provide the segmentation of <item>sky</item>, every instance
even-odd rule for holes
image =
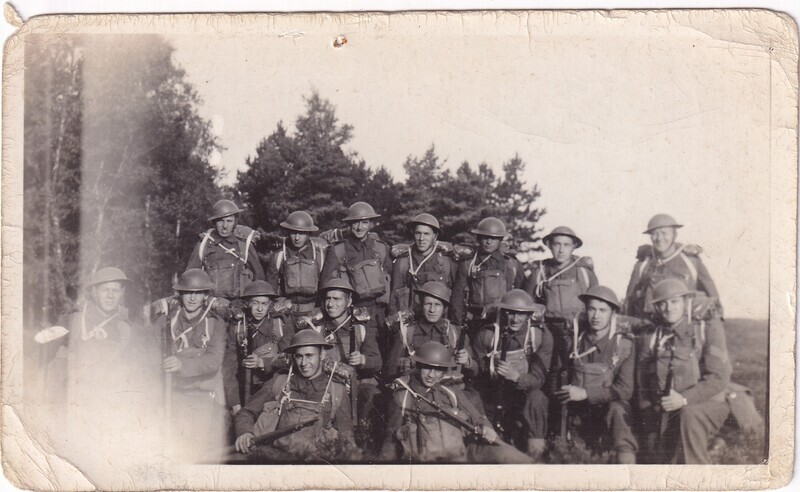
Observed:
[[[637,246],[649,240],[642,232],[651,215],[668,212],[684,225],[677,240],[702,245],[704,259],[718,285],[727,317],[768,317],[769,220],[770,62],[764,47],[730,40],[731,34],[711,20],[669,28],[666,16],[637,14],[620,30],[618,18],[581,14],[510,15],[478,14],[464,20],[455,14],[426,17],[417,13],[393,20],[356,17],[338,25],[336,16],[308,19],[279,19],[265,25],[243,23],[239,32],[198,37],[178,34],[166,36],[176,49],[174,56],[202,97],[201,115],[211,120],[224,150],[214,161],[232,181],[260,140],[271,134],[280,120],[290,125],[304,109],[304,98],[315,90],[334,104],[340,121],[354,126],[351,146],[372,167],[385,166],[399,180],[405,179],[401,166],[408,155],[421,155],[432,144],[451,169],[467,159],[472,165],[485,161],[496,170],[517,152],[526,163],[526,182],[538,184],[543,194],[537,204],[548,209],[540,224],[547,231],[562,224],[572,227],[585,243],[576,253],[593,257],[599,280],[623,296],[634,263]],[[331,43],[338,33],[346,36],[347,44],[337,50]]]

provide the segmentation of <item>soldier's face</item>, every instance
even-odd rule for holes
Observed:
[[[416,225],[414,232],[414,240],[417,250],[421,252],[427,252],[433,245],[436,240],[437,236],[433,228],[425,225]]]
[[[665,321],[671,325],[678,323],[684,316],[686,309],[686,297],[680,296],[656,303],[656,308]]]
[[[93,286],[91,289],[92,298],[97,306],[105,313],[111,313],[118,310],[124,291],[124,286],[119,282],[107,282]]]
[[[563,264],[571,260],[572,254],[575,248],[575,244],[573,238],[566,236],[555,236],[550,240],[549,245],[552,255],[555,261],[560,264]]]
[[[589,324],[596,333],[609,327],[611,318],[613,314],[612,308],[606,303],[598,299],[590,299],[586,306],[586,313]]]
[[[305,246],[309,242],[310,236],[308,233],[293,231],[289,235],[290,243],[294,248],[299,249]]]
[[[437,323],[441,318],[444,311],[444,305],[442,301],[430,296],[424,296],[422,305],[424,318],[430,323]]]
[[[515,311],[503,311],[506,321],[506,323],[509,329],[516,332],[523,328],[526,324],[532,313],[521,312]]]
[[[313,378],[320,374],[322,367],[321,363],[322,357],[322,348],[315,346],[308,346],[296,348],[293,354],[293,359],[295,367],[304,378]]]
[[[358,221],[350,222],[350,230],[352,235],[357,239],[361,240],[366,238],[373,226],[372,220],[362,220]]]
[[[233,233],[236,223],[236,216],[228,216],[219,219],[215,221],[215,227],[216,231],[221,238],[226,238],[230,237]]]
[[[250,299],[249,303],[251,314],[256,321],[262,320],[266,315],[269,309],[271,302],[269,297],[265,296],[257,296]]]
[[[651,231],[650,235],[654,250],[659,254],[668,252],[674,243],[677,235],[676,229],[672,227],[661,227]]]
[[[199,311],[203,306],[208,296],[208,292],[182,292],[180,293],[182,305],[187,314],[191,316]]]
[[[420,368],[420,379],[422,383],[426,388],[430,388],[434,386],[439,383],[444,376],[445,372],[445,369],[430,366],[422,365]]]
[[[329,317],[335,319],[341,317],[352,303],[351,295],[348,293],[340,290],[332,289],[327,291],[325,295],[324,308]]]
[[[490,254],[498,250],[501,242],[500,238],[491,237],[487,236],[478,236],[478,242],[480,251],[487,254]]]

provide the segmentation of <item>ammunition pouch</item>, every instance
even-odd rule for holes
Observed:
[[[500,300],[502,296],[506,291],[506,280],[504,271],[497,269],[489,269],[476,272],[472,272],[470,276],[469,297],[468,301],[471,306],[484,306],[495,303]]]
[[[311,258],[292,257],[287,259],[283,262],[283,276],[285,292],[287,296],[312,296],[316,294],[318,285],[319,274],[319,270],[317,262]]]

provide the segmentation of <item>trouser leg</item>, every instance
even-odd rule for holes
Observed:
[[[708,451],[708,441],[720,428],[729,414],[729,407],[727,403],[710,400],[700,403],[687,405],[678,412],[679,418],[679,440],[674,461],[678,463],[693,464],[710,464],[710,457]]]
[[[522,415],[528,438],[539,438],[543,439],[546,437],[549,400],[541,390],[531,390],[523,394],[525,398]]]
[[[610,432],[613,442],[613,448],[618,454],[622,452],[635,453],[638,451],[638,443],[633,433],[631,425],[630,406],[625,402],[616,402],[610,402],[606,419],[606,425]]]
[[[470,443],[467,448],[467,458],[470,463],[512,464],[529,464],[535,462],[530,456],[509,445],[504,446],[485,443]]]

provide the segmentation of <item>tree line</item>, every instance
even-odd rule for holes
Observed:
[[[405,222],[422,211],[436,215],[443,227],[441,240],[471,242],[470,231],[482,217],[493,215],[505,220],[517,252],[541,250],[538,222],[545,210],[537,206],[539,186],[525,182],[526,163],[515,153],[504,163],[498,174],[485,162],[475,165],[465,161],[451,171],[432,144],[422,156],[408,156],[403,164],[406,180],[396,180],[385,167],[371,168],[363,158],[346,148],[353,138],[353,126],[339,121],[334,106],[316,92],[306,97],[304,110],[291,127],[282,122],[258,144],[231,186],[221,186],[219,170],[210,164],[211,154],[224,150],[207,120],[200,116],[201,97],[172,57],[174,50],[160,35],[138,35],[120,43],[120,36],[86,35],[54,38],[43,35],[26,47],[24,176],[24,283],[25,325],[31,330],[53,322],[80,298],[81,278],[101,266],[118,266],[134,281],[127,301],[134,319],[144,300],[169,293],[173,274],[182,271],[200,232],[209,227],[205,217],[212,204],[222,196],[234,199],[247,210],[244,222],[262,233],[257,249],[263,253],[276,246],[280,223],[293,210],[308,210],[322,230],[339,226],[348,206],[359,199],[371,203],[382,216],[379,232],[390,244],[409,240]]]

